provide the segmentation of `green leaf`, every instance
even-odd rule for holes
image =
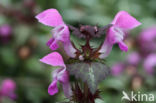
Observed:
[[[89,88],[90,88],[90,90],[92,93],[93,95],[97,89],[98,83],[105,79],[105,77],[109,74],[110,70],[105,64],[97,62],[95,62],[87,63],[83,62],[81,63],[67,64],[67,69],[71,75],[74,75],[77,79],[81,79],[82,81],[87,83]]]

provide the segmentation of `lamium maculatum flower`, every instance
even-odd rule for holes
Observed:
[[[154,70],[155,72],[154,68],[156,67],[156,54],[150,54],[150,56],[149,54],[145,60],[143,65],[146,72],[150,74],[154,74]]]
[[[68,55],[68,56],[73,57],[75,57],[75,53],[76,51],[72,45],[70,39],[70,34],[68,26],[65,24],[62,18],[62,17],[59,12],[55,9],[50,9],[46,10],[37,15],[36,18],[37,18],[39,22],[43,23],[45,25],[50,26],[55,28],[52,31],[52,37],[47,43],[47,44],[52,50],[56,50],[59,46],[59,42],[62,42],[64,46],[64,49]]]
[[[128,47],[127,46],[124,42],[124,41],[127,31],[132,29],[140,25],[141,23],[138,21],[133,17],[125,11],[121,11],[118,13],[117,14],[111,24],[114,26],[110,27],[106,35],[106,39],[105,40],[100,51],[102,54],[101,53],[100,58],[104,58],[108,56],[112,48],[113,44],[116,44],[117,43],[122,51],[128,51]]]
[[[17,97],[15,93],[16,88],[16,84],[13,80],[9,79],[6,79],[2,81],[0,88],[0,98],[6,97],[10,97],[9,98],[14,100],[14,99],[18,98]]]
[[[53,82],[49,85],[48,92],[50,95],[53,95],[57,93],[58,91],[57,83],[60,82],[58,83],[62,84],[65,96],[68,98],[70,98],[71,94],[72,96],[71,86],[70,88],[68,73],[66,69],[66,65],[65,65],[62,57],[58,52],[55,52],[51,53],[39,60],[42,62],[50,65],[55,67],[59,67],[59,69],[54,70],[53,75],[52,73],[53,77]]]

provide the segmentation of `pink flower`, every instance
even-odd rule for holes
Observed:
[[[58,53],[56,52],[52,52],[54,53],[51,53],[41,59],[40,61],[44,63],[48,64],[52,66],[59,67],[59,69],[54,70],[53,75],[52,73],[53,77],[53,82],[49,85],[48,92],[50,95],[53,95],[57,93],[58,91],[57,83],[60,82],[58,83],[62,84],[65,96],[68,98],[70,98],[72,94],[72,93],[69,81],[68,73],[66,69],[66,67],[63,60],[62,56]]]
[[[124,39],[127,31],[132,29],[140,25],[141,23],[139,22],[133,17],[125,11],[121,11],[118,13],[117,14],[112,22],[113,26],[109,28],[109,29],[107,33],[106,38],[104,42],[100,51],[102,54],[101,53],[100,58],[104,58],[108,56],[111,50],[113,45],[117,43],[122,51],[128,51],[128,47],[127,46],[124,42]]]
[[[134,52],[133,52],[129,54],[127,58],[127,62],[130,64],[135,66],[139,64],[141,58],[139,54],[140,53]]]
[[[36,18],[37,18],[39,22],[43,23],[45,25],[50,26],[55,28],[52,30],[52,34],[53,36],[47,43],[47,44],[52,50],[56,50],[59,46],[58,41],[59,43],[59,41],[63,43],[64,47],[65,50],[67,54],[71,57],[75,57],[75,53],[76,51],[72,45],[70,39],[70,34],[68,26],[65,24],[59,12],[55,9],[50,9],[46,10],[37,15]]]
[[[16,90],[16,84],[13,80],[9,79],[4,80],[1,84],[0,92],[0,96],[3,96],[8,97],[12,99],[16,99],[15,88]]]
[[[117,63],[113,65],[111,70],[112,74],[112,75],[117,76],[122,72],[124,68],[124,64],[122,63]]]
[[[148,56],[147,57],[145,60],[143,65],[145,70],[146,70],[147,73],[152,74],[154,73],[154,67],[156,67],[156,54],[151,54]]]
[[[5,37],[9,36],[10,35],[12,30],[11,31],[11,27],[7,24],[3,24],[5,25],[1,25],[0,28],[0,36]]]

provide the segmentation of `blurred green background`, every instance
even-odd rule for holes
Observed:
[[[131,42],[136,41],[139,34],[144,28],[150,27],[156,24],[156,0],[0,0],[0,26],[7,24],[11,26],[11,35],[5,40],[1,36],[0,49],[0,82],[6,78],[12,78],[17,84],[16,93],[18,97],[16,101],[6,100],[6,103],[55,103],[58,101],[63,101],[65,98],[61,89],[58,94],[54,96],[50,96],[47,91],[48,86],[52,80],[51,71],[53,70],[52,67],[43,64],[39,62],[39,59],[52,51],[45,45],[47,41],[51,36],[50,32],[52,28],[43,25],[37,22],[37,21],[34,17],[35,15],[44,10],[50,8],[56,8],[60,12],[63,17],[64,21],[68,24],[76,25],[79,24],[86,24],[103,26],[109,24],[113,19],[116,13],[121,10],[124,10],[128,12],[143,24],[130,32],[130,36],[127,41],[129,47],[129,51],[127,53],[121,52],[117,45],[113,47],[113,49],[110,55],[106,60],[109,67],[110,67],[117,62],[121,62],[126,60],[128,54],[135,50],[136,52],[139,48]],[[97,101],[97,103],[130,103],[126,101],[121,101],[122,93],[123,90],[128,91],[134,90],[138,91],[138,88],[133,86],[136,82],[140,83],[139,87],[139,91],[146,93],[152,93],[156,94],[156,84],[155,75],[147,75],[143,68],[142,63],[137,66],[137,75],[128,75],[126,71],[118,76],[110,76],[99,85],[99,87],[102,91],[101,96],[102,101]],[[135,81],[134,77],[139,77],[139,81]],[[146,102],[138,102],[141,103],[148,103]]]

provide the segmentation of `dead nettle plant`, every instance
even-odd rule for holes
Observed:
[[[55,9],[49,9],[39,13],[36,17],[39,22],[47,26],[53,27],[52,32],[52,38],[46,43],[53,52],[39,60],[44,63],[59,68],[54,70],[52,74],[53,80],[48,89],[48,93],[51,95],[57,94],[58,90],[57,83],[61,84],[63,88],[64,94],[69,100],[69,102],[80,103],[95,103],[95,99],[99,98],[100,90],[97,88],[99,83],[107,77],[109,73],[109,67],[105,63],[106,58],[110,53],[114,44],[118,44],[120,49],[125,52],[128,51],[128,47],[124,42],[125,37],[128,31],[142,24],[133,17],[125,11],[120,11],[115,17],[113,21],[109,24],[103,27],[87,25],[80,25],[79,27],[75,27],[67,24],[63,21],[62,17],[59,12]],[[65,53],[70,57],[65,63],[60,53],[53,51],[58,49],[60,43],[62,43]],[[80,39],[75,42],[76,40],[72,39],[72,37]],[[93,42],[97,42],[97,45],[92,45]],[[71,75],[75,79],[70,80]],[[102,42],[99,41],[102,39]]]

